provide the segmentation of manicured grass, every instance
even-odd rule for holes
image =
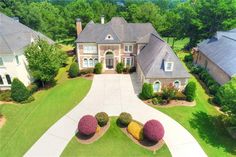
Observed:
[[[158,156],[163,157],[167,157],[171,156],[171,155],[166,145],[165,145],[159,150],[154,154],[152,151],[147,150],[136,144],[124,134],[116,124],[116,118],[112,118],[111,121],[111,125],[109,129],[104,135],[103,137],[91,144],[81,144],[77,141],[76,137],[73,138],[67,146],[61,156],[64,157],[70,157],[75,156],[80,157],[78,156],[84,157],[88,156],[89,157],[135,157],[141,156],[140,157]]]
[[[187,38],[185,38],[181,40],[176,40],[174,44],[174,48],[173,48],[175,52],[178,51],[182,50],[184,47],[189,41],[189,39]],[[169,42],[167,37],[162,38],[167,42],[168,42],[169,45],[172,46],[173,38],[171,37],[169,38]]]
[[[35,101],[27,104],[8,104],[0,106],[1,113],[7,118],[7,121],[3,128],[0,129],[0,156],[7,156],[11,157],[18,156],[22,156],[40,137],[46,130],[75,106],[82,100],[89,90],[91,85],[92,81],[80,78],[72,79],[65,79],[67,74],[65,72],[68,67],[62,68],[57,78],[59,83],[56,86],[49,89],[40,91],[34,94]]]
[[[193,75],[190,80],[196,82],[197,86],[197,92],[196,103],[197,105],[193,107],[179,107],[165,108],[161,108],[155,107],[159,110],[167,114],[173,118],[186,128],[196,139],[200,144],[208,156],[220,157],[231,156],[236,156],[236,142],[232,139],[224,128],[222,123],[218,117],[220,114],[208,101],[209,97],[197,79]],[[182,60],[187,53],[178,53],[178,55]]]

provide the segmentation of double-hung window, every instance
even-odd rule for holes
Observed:
[[[133,65],[133,61],[132,57],[127,57],[123,59],[123,62],[126,68],[127,66],[132,67]]]
[[[84,53],[96,53],[97,51],[97,50],[96,46],[92,45],[84,45]]]
[[[125,52],[128,53],[132,53],[133,51],[133,45],[127,44],[125,46]]]

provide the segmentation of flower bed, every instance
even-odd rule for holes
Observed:
[[[80,120],[78,126],[78,132],[76,134],[77,139],[80,143],[85,144],[90,144],[94,142],[103,136],[110,126],[109,118],[108,121],[102,127],[98,125],[97,119],[94,117],[90,115],[84,115]]]
[[[164,135],[164,129],[160,122],[153,120],[149,121],[143,126],[144,125],[138,122],[139,121],[132,120],[126,127],[122,126],[120,126],[120,128],[122,131],[124,133],[133,141],[137,144],[148,150],[155,151],[159,149],[164,145],[164,141],[162,138]],[[153,140],[150,140],[150,138],[147,138],[147,133],[144,133],[144,131],[146,126],[146,132],[151,131],[151,134],[148,135],[153,135],[153,137],[158,137]],[[119,123],[119,118],[117,120]],[[152,125],[149,124],[154,124]]]

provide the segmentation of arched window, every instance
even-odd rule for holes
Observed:
[[[11,85],[11,79],[10,75],[6,74],[8,75],[5,75],[6,79],[9,85],[10,83]]]
[[[1,85],[4,84],[1,74],[0,76],[0,83]]]
[[[94,66],[93,63],[93,59],[91,57],[89,60],[89,67],[93,67]]]
[[[160,81],[156,81],[153,85],[154,92],[159,92],[161,88],[161,84]]]
[[[176,80],[174,83],[174,87],[177,89],[181,88],[180,87],[180,81]]]
[[[96,57],[94,60],[94,66],[98,63],[98,59]]]
[[[89,59],[85,58],[83,60],[83,67],[88,67],[88,60]]]

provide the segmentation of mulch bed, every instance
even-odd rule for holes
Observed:
[[[142,101],[144,102],[144,103],[148,105],[156,107],[155,106],[166,108],[178,106],[185,106],[192,107],[196,105],[196,101],[194,100],[193,102],[189,102],[184,100],[171,100],[168,104],[162,105],[159,104],[155,105],[153,104],[151,99],[149,100]]]
[[[92,74],[86,74],[81,76],[81,77],[89,80],[93,80],[94,74],[90,73]]]
[[[101,127],[100,128],[99,132],[97,132],[94,134],[90,136],[86,136],[82,135],[78,132],[76,135],[78,142],[80,142],[82,144],[90,144],[96,141],[104,135],[109,128],[110,126],[110,120],[105,126]]]
[[[6,122],[6,118],[5,117],[1,115],[0,118],[0,128],[2,128]]]
[[[164,144],[165,143],[164,140],[160,140],[159,142],[155,143],[152,142],[144,139],[145,140],[140,141],[136,140],[132,135],[128,133],[127,128],[127,127],[123,128],[120,128],[123,133],[124,133],[135,143],[146,149],[151,150],[149,151],[154,151],[154,152],[160,149]]]

